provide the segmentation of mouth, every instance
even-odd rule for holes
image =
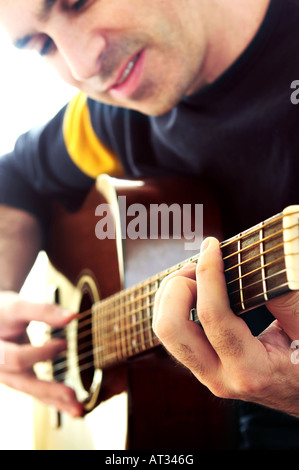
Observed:
[[[130,59],[122,69],[119,74],[116,81],[112,85],[109,89],[110,93],[116,95],[122,95],[123,97],[127,97],[132,94],[137,87],[141,79],[142,72],[143,68],[144,58],[144,49]]]

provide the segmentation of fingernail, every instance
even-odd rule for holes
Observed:
[[[61,310],[61,315],[64,317],[69,317],[73,315],[74,315],[74,313],[68,310],[63,310],[65,309]]]

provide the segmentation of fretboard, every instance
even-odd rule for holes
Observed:
[[[298,218],[299,206],[292,206],[281,213],[232,238],[221,243],[227,287],[232,309],[237,315],[258,306],[292,289],[299,288],[297,267],[299,254],[298,246],[299,234],[298,229],[299,225]],[[176,271],[186,264],[198,260],[199,255],[195,255],[131,288],[122,291],[98,303],[93,306],[93,330],[95,363],[97,367],[102,368],[122,361],[157,346],[159,342],[152,329],[154,298],[162,280],[171,273]],[[290,271],[295,278],[290,283]],[[293,257],[295,262],[288,262]]]

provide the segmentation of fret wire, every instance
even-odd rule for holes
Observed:
[[[118,354],[120,359],[123,359],[123,352],[120,340],[121,338],[121,334],[120,330],[121,328],[120,309],[120,299],[117,299],[117,304],[118,308],[117,313],[116,321],[117,329],[117,334],[116,336],[119,340],[118,342],[117,340],[118,348]]]
[[[265,257],[263,235],[264,234],[263,229],[263,223],[261,223],[261,226],[259,234],[260,236],[260,246],[261,266],[262,282],[264,297],[265,301],[268,301],[267,288],[265,277],[265,260],[264,255]]]
[[[125,320],[126,330],[130,335],[130,337],[128,341],[128,352],[129,356],[132,356],[133,354],[132,344],[131,335],[131,323],[128,328],[127,323]],[[127,310],[127,306],[126,309],[126,321],[128,318],[128,316],[132,316],[132,313],[130,309],[128,313]],[[130,305],[135,302],[133,297],[133,302],[131,298],[131,302],[128,304]]]
[[[122,357],[127,357],[127,352],[125,342],[121,341],[120,340],[122,355]],[[120,325],[119,332],[121,336],[122,326],[122,317],[123,316],[119,315],[119,323]],[[123,310],[121,309],[118,311],[120,312]],[[123,302],[124,298],[124,296],[122,299]],[[124,344],[124,348],[123,350],[123,346]]]
[[[98,326],[97,335],[99,331],[102,331],[102,323],[104,319],[103,316],[98,315],[94,315],[98,318],[97,324]],[[100,348],[97,350],[97,354],[99,358],[99,363],[102,363],[103,359],[102,355],[102,351]],[[100,338],[99,341],[100,343]]]
[[[153,346],[154,344],[153,336],[152,323],[152,319],[150,301],[150,296],[147,296],[146,299],[146,309],[148,321],[148,325],[150,329],[149,328],[150,334],[150,345]],[[155,281],[156,285],[156,292],[158,289],[158,280]],[[148,290],[150,287],[151,286],[148,286]]]
[[[240,298],[242,309],[245,310],[244,300],[242,286],[242,281],[241,264],[241,254],[240,250],[241,246],[241,240],[238,240],[238,251],[239,249],[238,256],[238,261],[239,265],[238,266],[239,280]]]
[[[119,348],[118,339],[119,333],[119,329],[118,320],[116,314],[117,310],[116,306],[118,301],[118,299],[115,299],[114,302],[114,311],[113,326],[112,330],[114,335],[116,346],[116,350],[115,352],[117,357],[121,359],[122,357],[121,349]]]
[[[132,316],[133,322],[133,328],[134,338],[132,342],[132,345],[138,353],[138,333],[136,317],[135,313],[133,313],[133,318]],[[135,305],[137,301],[138,303],[138,295],[136,300],[135,298]]]

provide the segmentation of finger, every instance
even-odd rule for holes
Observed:
[[[196,282],[188,277],[177,276],[171,278],[166,284],[157,309],[154,330],[158,337],[170,353],[180,362],[190,369],[200,380],[204,382],[204,377],[214,369],[218,366],[218,359],[213,350],[209,344],[203,331],[197,324],[189,320],[190,310],[194,305],[196,298]]]
[[[1,321],[0,328],[2,338],[11,338],[21,334],[25,327],[32,321],[40,321],[48,324],[54,327],[63,327],[73,319],[77,314],[64,310],[59,306],[55,304],[51,304],[31,303],[20,298],[19,295],[13,292],[5,292],[1,294],[1,302],[0,317]]]
[[[251,341],[252,336],[244,321],[233,313],[230,307],[225,280],[223,262],[220,248],[218,240],[212,237],[205,240],[197,266],[197,290],[198,294],[197,313],[206,334],[211,344],[221,359],[234,359],[243,355],[246,342]]]
[[[16,374],[1,372],[0,377],[1,382],[9,387],[31,396],[46,404],[54,407],[60,411],[65,412],[74,417],[82,416],[83,412],[82,404],[77,399],[75,393],[71,388],[62,383],[57,383],[38,380],[35,375],[29,372],[21,374]]]
[[[66,341],[59,339],[53,339],[41,346],[33,346],[29,344],[24,345],[20,345],[2,340],[1,344],[3,360],[3,364],[0,365],[0,371],[9,372],[23,372],[32,369],[34,364],[55,358],[66,349]]]
[[[66,325],[71,320],[76,317],[76,314],[67,310],[62,309],[59,305],[55,304],[37,303],[31,303],[26,301],[22,301],[19,309],[17,313],[17,319],[24,322],[28,323],[32,321],[38,321],[46,323],[51,326],[56,327],[62,327]]]
[[[155,296],[154,306],[153,319],[153,326],[155,326],[156,318],[156,312],[157,314],[159,308],[160,300],[164,292],[166,286],[168,282],[172,279],[176,277],[181,276],[187,277],[195,280],[196,272],[196,267],[195,263],[188,263],[180,269],[170,274],[163,279],[157,292]]]

